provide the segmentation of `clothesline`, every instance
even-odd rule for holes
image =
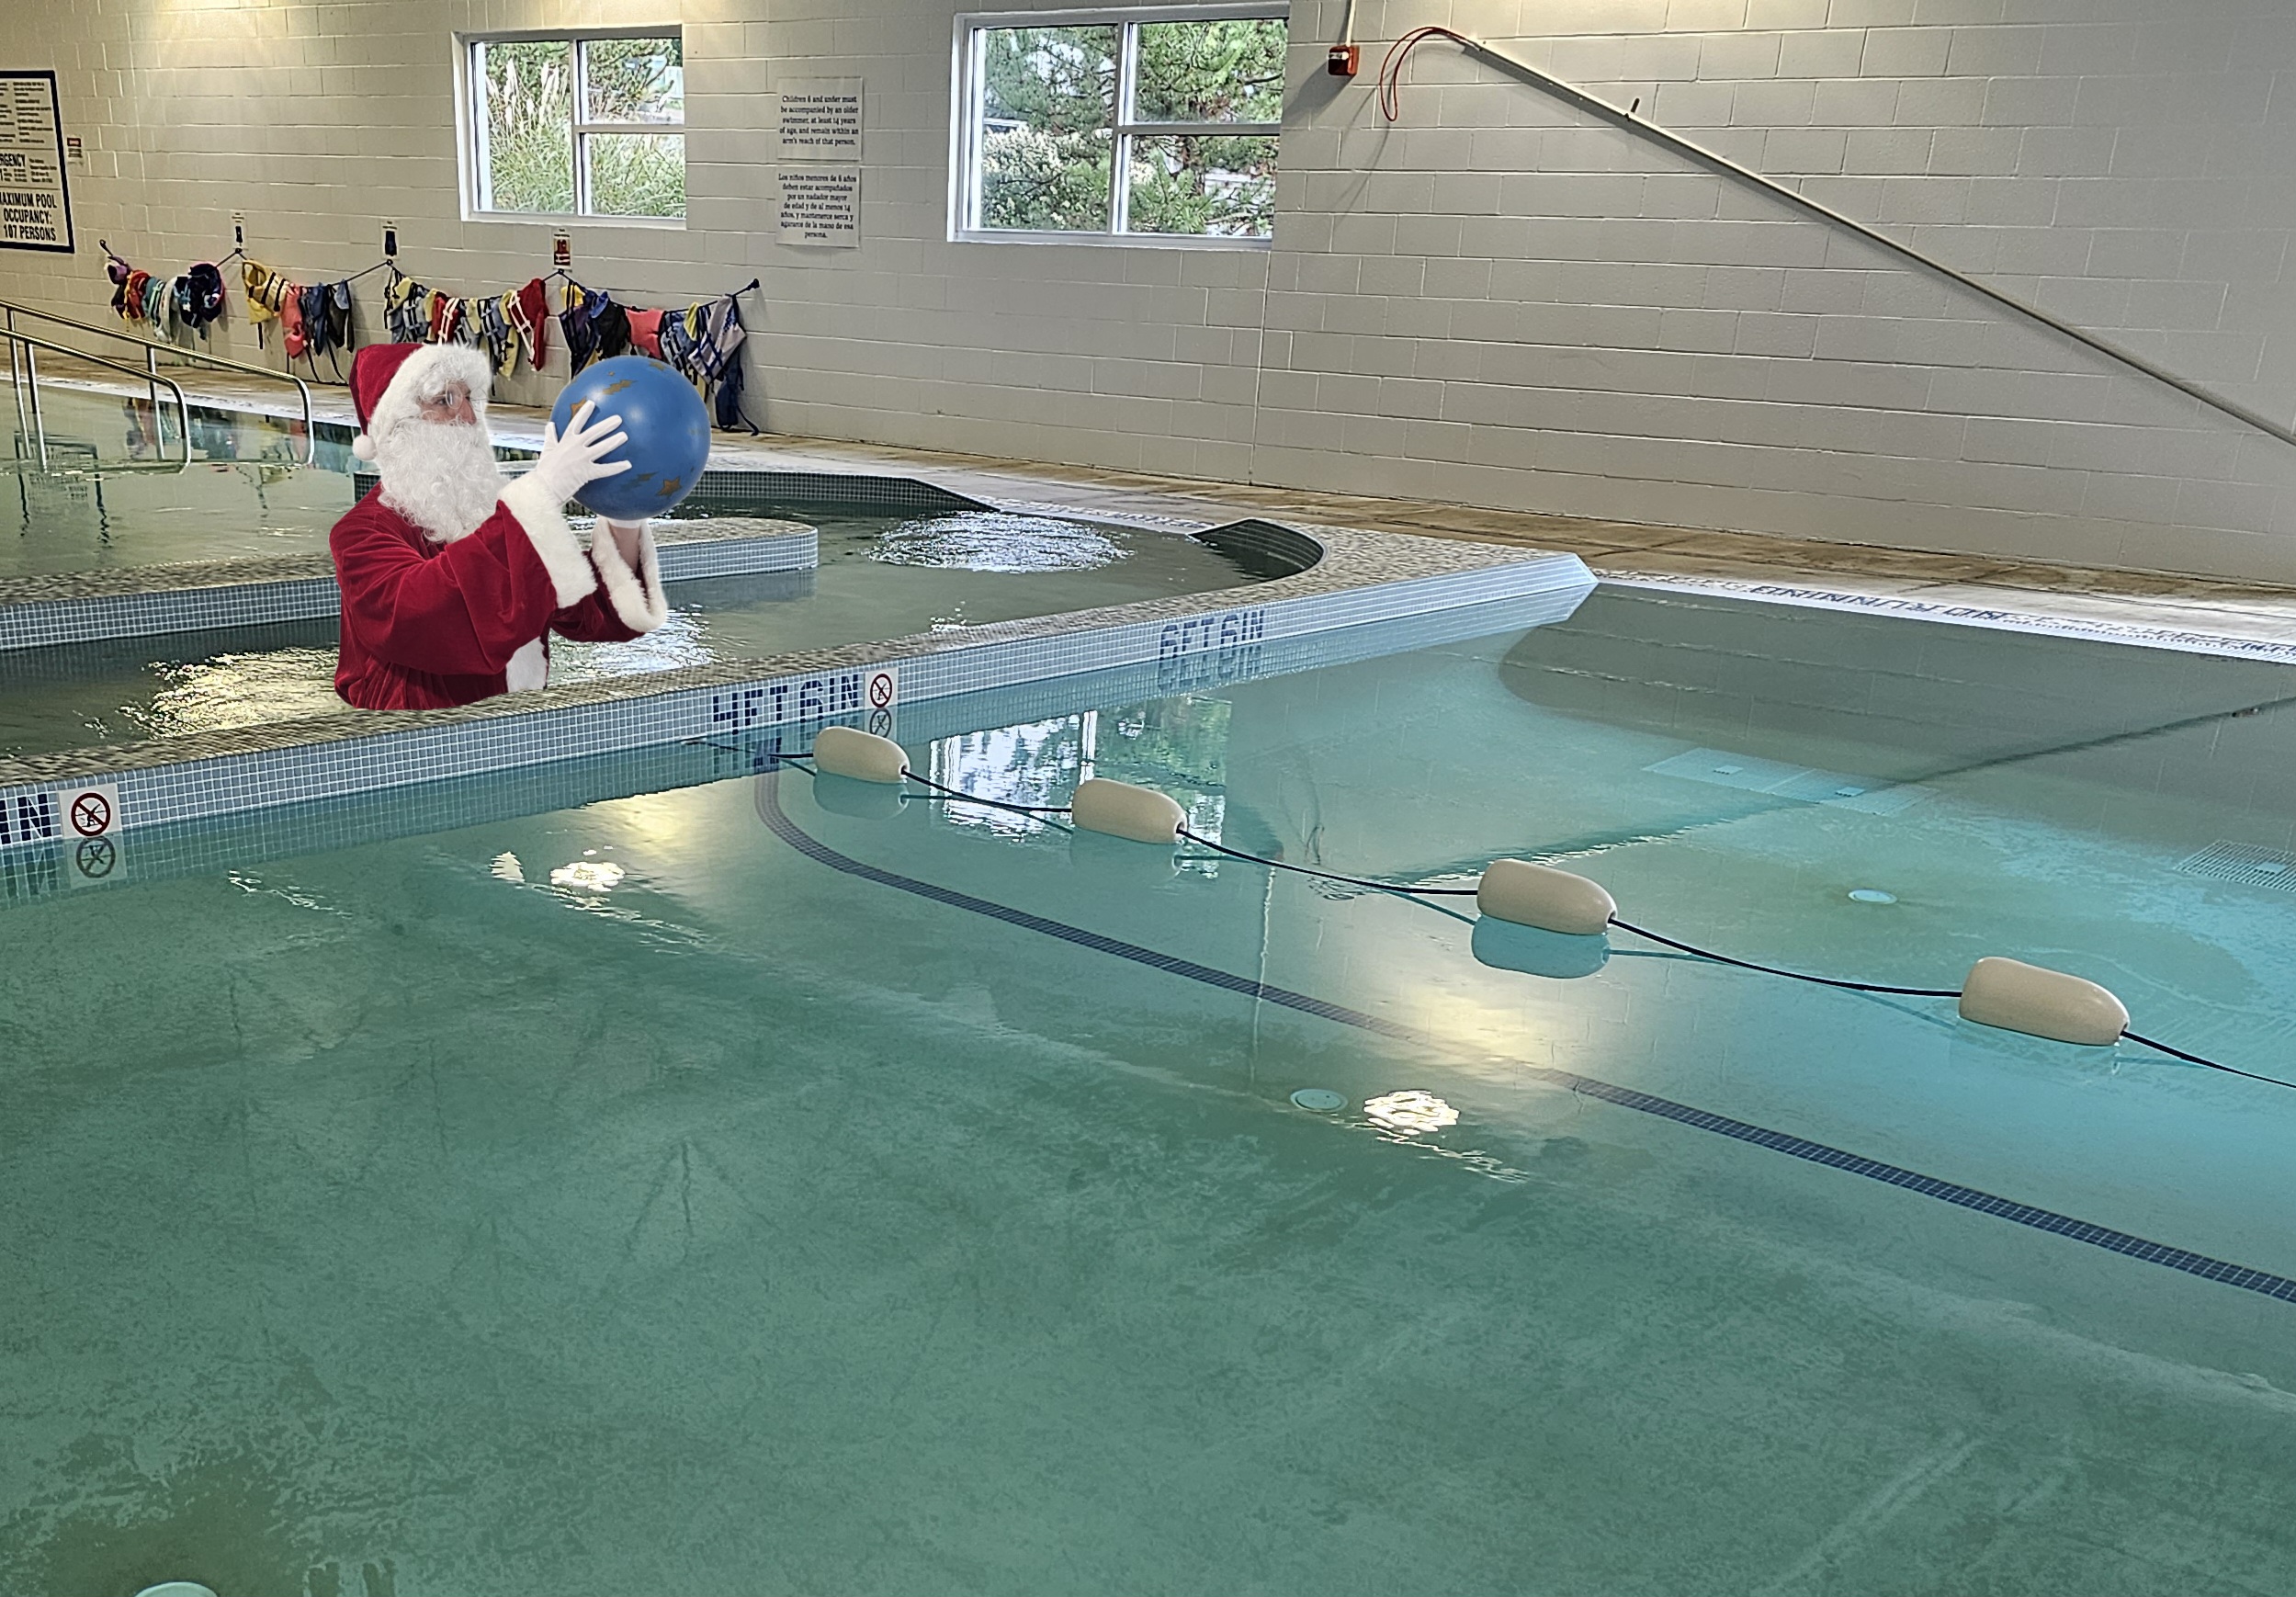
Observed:
[[[662,361],[685,376],[714,406],[718,426],[757,428],[741,408],[744,375],[737,350],[747,335],[740,315],[739,297],[761,287],[755,278],[741,289],[681,307],[654,309],[623,303],[611,289],[587,286],[562,266],[494,296],[461,297],[435,289],[395,266],[383,291],[385,323],[395,342],[454,342],[484,348],[498,374],[508,376],[523,353],[530,368],[540,372],[548,357],[549,324],[555,320],[566,342],[571,369],[580,373],[592,360],[635,353]],[[549,283],[561,281],[560,310],[550,311]]]
[[[635,351],[673,366],[715,402],[718,425],[756,428],[741,410],[742,371],[736,352],[746,337],[737,301],[763,286],[756,277],[739,289],[674,309],[648,309],[626,302],[637,295],[582,283],[562,266],[496,296],[447,295],[413,278],[392,256],[333,281],[309,285],[290,281],[236,245],[217,261],[198,263],[170,279],[141,271],[99,237],[114,289],[113,308],[127,320],[146,322],[164,339],[185,327],[204,337],[227,307],[221,267],[239,262],[248,317],[262,342],[267,323],[278,321],[289,365],[299,357],[309,360],[314,379],[322,354],[341,381],[340,352],[355,348],[352,284],[387,271],[383,310],[388,336],[394,342],[457,342],[485,348],[498,375],[510,376],[522,354],[537,373],[545,368],[549,323],[558,322],[576,372],[593,360]],[[562,282],[561,308],[552,312],[547,284]]]
[[[348,284],[385,271],[404,273],[395,257],[389,257],[332,281]],[[243,246],[235,247],[211,264],[220,271],[233,261],[250,259]],[[754,276],[748,283],[718,298],[737,298],[762,289],[762,280]],[[135,269],[130,263],[113,250],[107,240],[98,238],[99,247],[109,260],[130,270]],[[583,285],[625,300],[638,298],[640,292],[597,285]],[[542,280],[576,281],[567,267],[553,267]]]
[[[762,289],[762,279],[753,277],[747,284],[726,294],[712,298],[737,298]],[[545,280],[557,279],[569,283],[576,281],[571,271],[564,267],[555,267],[546,277]],[[636,291],[624,290],[601,285],[582,285],[622,298],[636,297]]]

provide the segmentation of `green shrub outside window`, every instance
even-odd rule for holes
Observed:
[[[469,44],[475,133],[476,209],[482,212],[572,216],[682,219],[686,209],[682,38],[668,36],[480,40]]]

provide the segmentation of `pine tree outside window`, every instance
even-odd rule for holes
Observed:
[[[1287,28],[1285,10],[1262,4],[959,17],[953,235],[975,241],[1183,243],[1263,246],[1272,237]]]

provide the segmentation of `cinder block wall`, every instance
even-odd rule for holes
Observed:
[[[59,69],[69,130],[88,141],[88,170],[74,174],[83,252],[72,261],[0,251],[0,291],[59,308],[103,305],[98,235],[154,269],[222,254],[238,208],[258,256],[297,277],[333,277],[376,260],[379,218],[398,218],[406,268],[450,292],[496,291],[546,267],[549,228],[459,220],[450,44],[455,29],[683,22],[689,64],[690,220],[683,232],[575,227],[579,271],[641,303],[678,303],[763,277],[750,312],[753,408],[772,429],[1046,459],[2026,559],[2296,582],[2296,451],[1862,242],[1557,103],[1439,42],[1415,56],[1396,126],[1374,110],[1370,71],[1388,39],[1427,21],[1509,40],[1540,64],[2274,418],[2296,418],[2296,11],[2261,0],[1362,0],[1364,76],[1343,85],[1320,74],[1340,0],[1299,4],[1272,250],[953,244],[947,237],[951,0],[352,0],[245,6],[176,0],[74,0],[13,16],[0,64]],[[865,246],[854,252],[785,248],[773,239],[775,88],[785,75],[865,79]],[[505,392],[540,400],[550,384],[521,375]]]

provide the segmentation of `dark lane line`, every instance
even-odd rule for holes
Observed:
[[[2296,1301],[2296,1280],[2149,1240],[1646,1093],[1558,1069],[1524,1064],[1518,1067],[1534,1079],[1646,1114],[2185,1274],[2286,1301]],[[1027,912],[888,871],[841,854],[805,832],[784,810],[778,798],[778,770],[768,770],[757,777],[757,812],[769,829],[805,857],[846,875],[1171,974],[1393,1039],[1422,1043],[1427,1040],[1407,1027],[1336,1003],[1147,948]]]

